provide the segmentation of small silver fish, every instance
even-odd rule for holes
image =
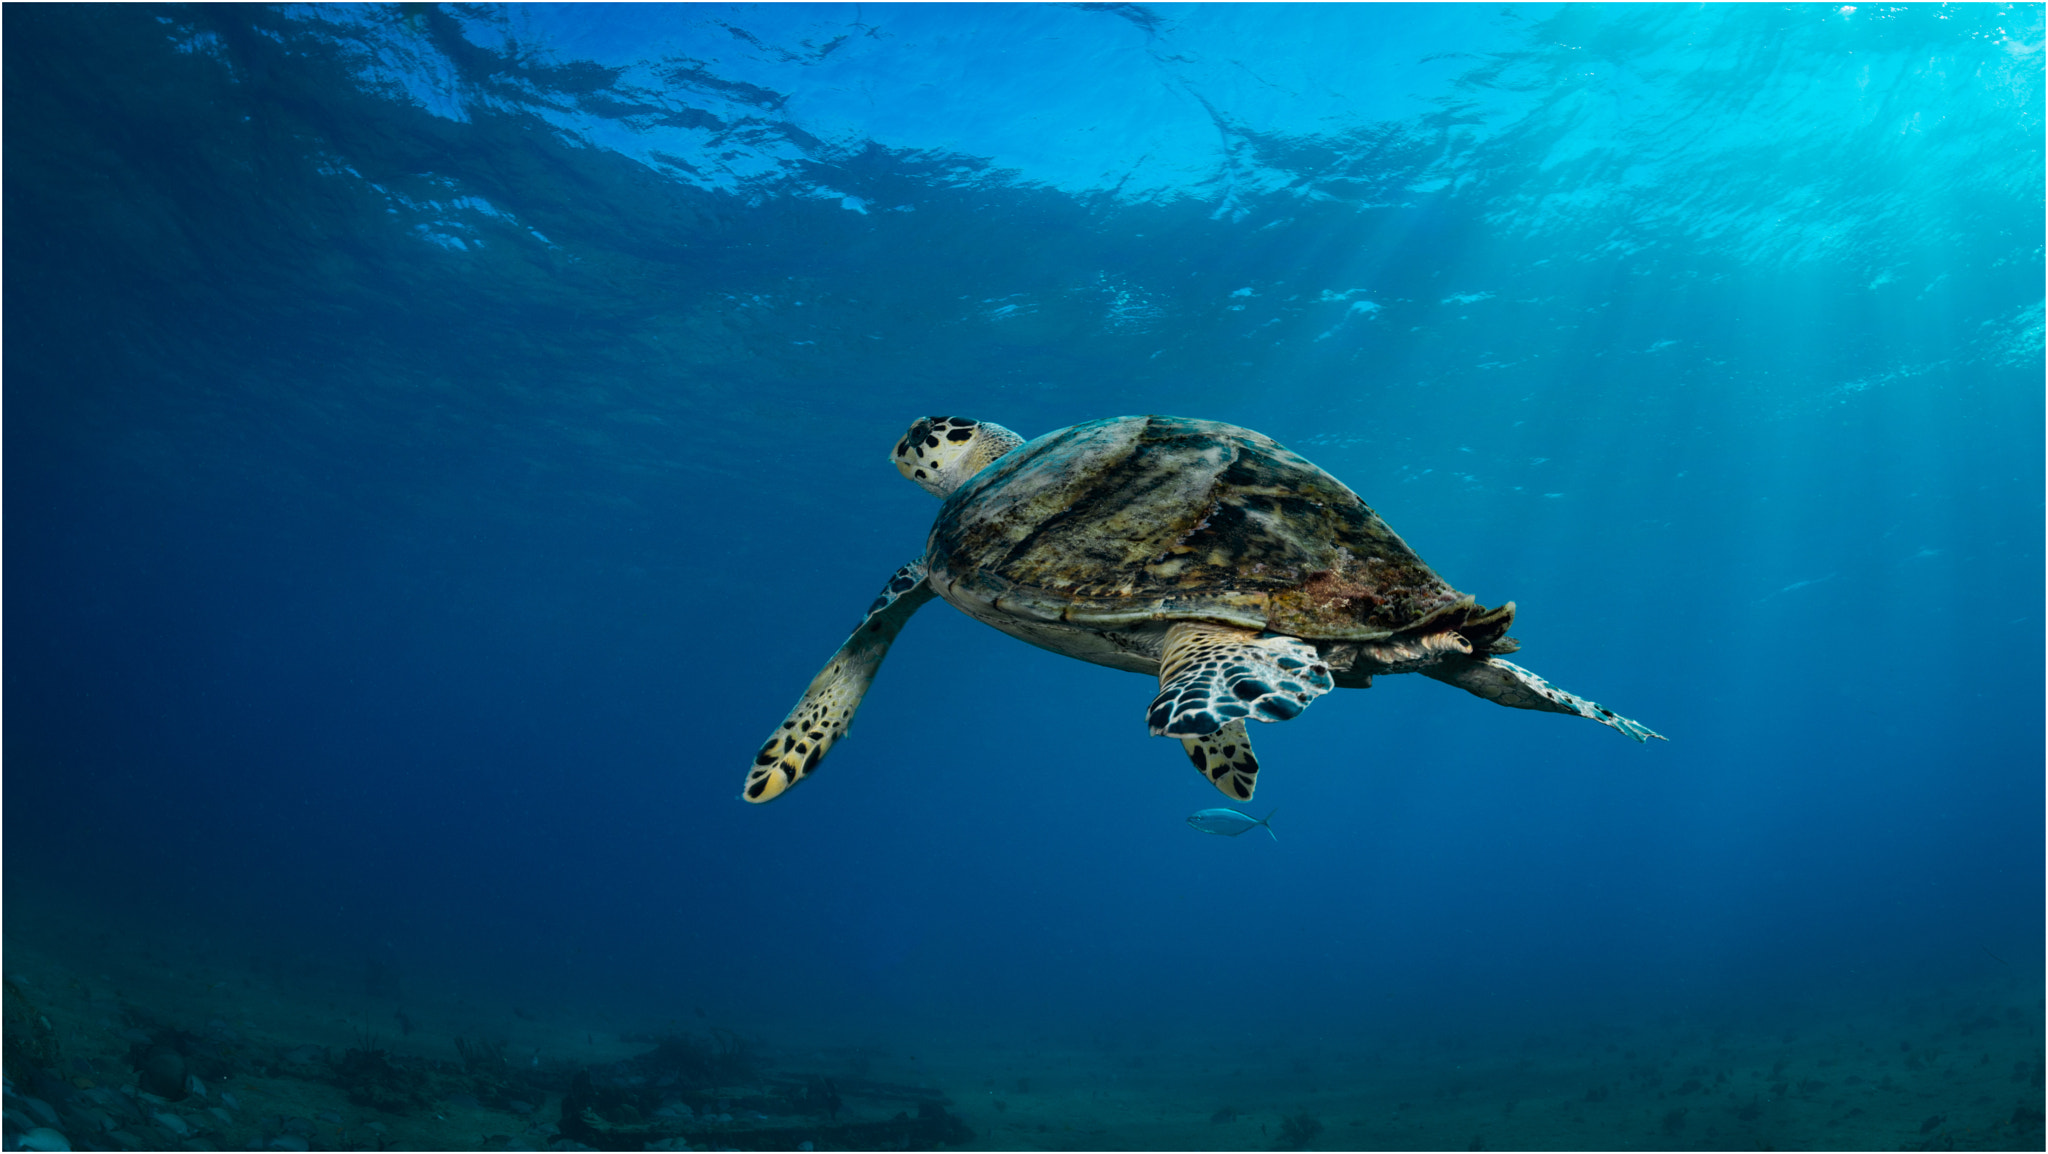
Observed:
[[[1191,815],[1186,819],[1189,825],[1202,832],[1225,836],[1236,837],[1254,828],[1264,827],[1276,842],[1277,836],[1269,825],[1272,815],[1277,812],[1277,807],[1263,819],[1255,820],[1248,815],[1230,808],[1215,808],[1203,810]]]

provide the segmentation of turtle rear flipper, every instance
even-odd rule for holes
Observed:
[[[1153,736],[1195,737],[1215,733],[1230,722],[1247,718],[1268,722],[1289,720],[1302,712],[1315,698],[1335,687],[1328,667],[1312,645],[1298,638],[1197,621],[1178,621],[1167,629],[1160,659],[1160,690],[1146,712]]]
[[[767,802],[814,770],[828,750],[844,734],[896,636],[913,613],[935,595],[926,579],[926,564],[921,560],[905,565],[893,575],[853,633],[813,679],[807,691],[759,751],[741,794],[749,802]]]
[[[1572,714],[1600,722],[1643,742],[1650,738],[1669,740],[1638,722],[1622,716],[1594,702],[1563,691],[1527,669],[1497,657],[1471,658],[1450,654],[1434,666],[1420,671],[1433,678],[1451,684],[1495,703],[1516,708]]]

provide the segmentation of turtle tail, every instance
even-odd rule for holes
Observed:
[[[1516,610],[1515,602],[1510,601],[1490,610],[1473,603],[1465,620],[1452,628],[1471,644],[1473,658],[1516,652],[1519,648],[1519,641],[1505,635],[1512,624]]]
[[[1489,610],[1469,596],[1460,594],[1455,601],[1440,606],[1395,634],[1395,641],[1409,641],[1455,634],[1468,644],[1472,658],[1481,659],[1491,655],[1514,652],[1519,649],[1519,642],[1504,635],[1515,617],[1516,605],[1511,601]],[[1444,647],[1463,650],[1453,643]]]

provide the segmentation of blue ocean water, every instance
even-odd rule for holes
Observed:
[[[72,1070],[9,1021],[9,1078],[54,1100],[74,1144],[169,1141],[145,1121],[94,1130],[82,1095],[134,1083],[175,1032],[237,1031],[242,1057],[207,1057],[279,1105],[204,1124],[223,1148],[295,1135],[288,1098],[346,1078],[276,1076],[297,1044],[452,1062],[452,1037],[498,1039],[559,1080],[646,1049],[632,1040],[729,1029],[784,1072],[932,1087],[983,1148],[2041,1146],[2043,982],[2043,8],[2039,5],[8,5],[4,11],[5,888],[10,996],[46,1012]],[[1670,737],[1644,746],[1569,718],[1499,708],[1422,677],[1387,677],[1256,732],[1276,839],[1205,837],[1184,818],[1225,800],[1144,725],[1152,682],[1029,647],[934,602],[906,628],[847,737],[809,780],[762,807],[737,800],[754,753],[894,569],[921,551],[936,505],[885,460],[913,419],[962,413],[1034,436],[1095,418],[1147,412],[1225,420],[1269,434],[1347,483],[1458,590],[1519,605],[1517,661]],[[497,1132],[354,1102],[319,1144],[367,1144],[371,1119],[422,1145],[472,1145]],[[500,1137],[564,1144],[552,1098]]]

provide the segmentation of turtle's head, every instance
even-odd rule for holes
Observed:
[[[943,500],[990,463],[1023,443],[1023,437],[999,425],[960,417],[941,416],[918,419],[896,445],[891,458],[897,469],[907,478]]]

